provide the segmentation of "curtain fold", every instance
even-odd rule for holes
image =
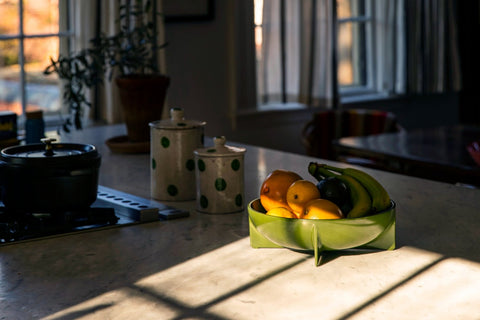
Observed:
[[[96,34],[96,25],[95,21],[96,17],[96,4],[97,0],[85,0],[81,1],[73,1],[73,21],[72,25],[74,32],[74,36],[71,42],[71,51],[75,52],[90,46],[90,39],[94,38]],[[93,90],[87,90],[86,95],[86,99],[91,102],[93,107],[95,104],[95,95]],[[88,120],[93,111],[89,109],[82,114],[83,123],[88,123]]]
[[[261,57],[259,65],[260,79],[260,99],[263,104],[297,102],[313,106],[332,107],[334,94],[331,78],[335,67],[331,64],[333,49],[332,29],[334,25],[332,0],[264,0],[262,36],[263,40]]]
[[[112,81],[104,81],[102,85],[99,86],[98,92],[97,105],[94,107],[99,109],[98,110],[101,120],[105,120],[108,123],[118,123],[122,122],[123,117],[118,90],[113,77]],[[120,1],[116,0],[101,0],[101,16],[106,18],[99,20],[101,21],[100,30],[108,36],[116,34],[120,28],[116,22],[119,17],[119,11]]]
[[[373,11],[373,17],[376,22],[373,34],[374,47],[376,51],[374,57],[376,64],[375,76],[376,82],[373,88],[378,92],[384,92],[388,94],[395,94],[400,95],[406,93],[406,86],[407,76],[406,61],[407,57],[405,52],[406,44],[404,0],[398,0],[376,1],[374,0],[372,9]]]
[[[406,0],[406,6],[407,54],[408,85],[407,92],[415,94],[422,94],[439,93],[451,91],[459,91],[461,87],[460,57],[459,53],[456,5],[454,0]]]
[[[100,31],[107,35],[113,35],[118,32],[119,28],[117,21],[119,17],[119,7],[125,0],[82,0],[80,1],[74,1],[74,24],[75,36],[73,42],[73,51],[81,50],[83,48],[87,48],[90,44],[90,40],[96,36],[96,16],[101,13],[100,22]],[[92,102],[92,107],[97,109],[100,119],[95,119],[104,121],[110,124],[123,122],[123,117],[119,99],[118,89],[114,80],[110,81],[106,78],[103,84],[99,85],[97,89],[97,97],[96,102],[94,90],[90,90],[88,94],[88,100]],[[162,45],[165,41],[165,28],[163,19],[157,17],[157,32],[158,36],[157,43]],[[163,50],[157,51],[157,62],[161,73],[166,73],[166,62]],[[162,0],[155,0],[157,4],[157,11],[162,13]],[[84,118],[92,118],[93,112],[93,108],[84,114]],[[97,13],[97,1],[101,3],[101,12]]]

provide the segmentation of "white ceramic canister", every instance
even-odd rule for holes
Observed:
[[[149,123],[151,134],[150,150],[151,160],[151,197],[158,200],[173,201],[194,200],[196,195],[194,151],[195,150],[204,146],[204,132],[205,122],[184,119],[184,111],[180,108],[172,108],[170,111],[170,119],[156,121]]]
[[[236,212],[244,210],[244,156],[246,149],[242,148],[225,145],[226,141],[224,136],[214,137],[214,146],[195,150],[195,160],[196,166],[195,170],[197,191],[196,202],[197,210],[204,213],[219,214]]]

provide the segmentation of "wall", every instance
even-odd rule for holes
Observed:
[[[229,67],[228,69],[229,50],[227,46],[229,34],[228,21],[228,1],[215,1],[215,17],[213,21],[197,22],[172,22],[166,24],[166,38],[168,45],[166,52],[167,71],[171,79],[171,83],[168,94],[167,103],[169,107],[182,107],[185,111],[185,117],[189,119],[207,121],[206,134],[212,136],[226,134],[230,131],[229,118],[228,114],[230,94]]]
[[[480,71],[480,60],[478,57],[478,48],[477,41],[472,41],[472,35],[478,35],[480,32],[480,0],[476,1],[457,1],[458,10],[458,14],[463,18],[459,20],[459,35],[461,64],[463,88],[460,94],[459,102],[460,116],[460,120],[464,123],[480,125],[480,109],[479,104],[480,96],[478,88],[478,75]]]
[[[233,118],[230,111],[235,105],[235,97],[236,91],[234,77],[235,70],[233,34],[233,27],[235,19],[235,1],[217,1],[215,3],[215,17],[214,21],[196,22],[168,23],[166,27],[166,38],[169,43],[166,53],[168,73],[172,78],[167,100],[170,107],[177,106],[185,109],[186,118],[207,121],[206,134],[210,136],[225,135],[227,139],[296,153],[305,153],[301,141],[301,131],[305,123],[310,119],[312,110],[294,110],[282,112],[271,112],[243,114]],[[398,100],[383,100],[372,103],[358,103],[344,107],[380,108],[397,113],[401,124],[408,129],[426,126],[446,125],[458,123],[458,100],[456,95],[405,98]]]

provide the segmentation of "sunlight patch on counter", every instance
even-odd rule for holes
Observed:
[[[269,249],[251,249],[249,238],[244,238],[144,278],[129,286],[114,290],[52,315],[44,319],[52,320],[73,315],[77,318],[100,319],[110,318],[129,319],[139,316],[143,319],[206,319],[210,318],[231,319],[305,319],[320,315],[322,319],[334,319],[344,317],[355,319],[372,318],[404,319],[419,316],[423,318],[440,318],[446,314],[460,315],[462,319],[468,319],[480,304],[480,297],[476,293],[480,285],[480,264],[463,259],[447,258],[437,253],[406,246],[390,251],[365,252],[361,253],[339,252],[328,253],[322,265],[316,268],[312,255],[281,248]],[[335,296],[330,292],[342,292],[341,296]]]
[[[190,307],[204,306],[222,297],[228,296],[241,289],[255,284],[258,279],[264,277],[275,277],[275,274],[283,272],[294,265],[308,260],[313,264],[312,255],[294,253],[289,250],[281,249],[265,250],[251,249],[249,238],[245,238],[189,260],[159,273],[138,281],[135,285],[142,288],[147,289],[160,295],[172,298]]]
[[[479,319],[480,315],[480,263],[458,258],[448,258],[435,264],[409,281],[404,283],[395,290],[361,310],[354,319],[374,319],[383,317],[388,309],[388,319],[392,320],[409,318],[424,319]]]

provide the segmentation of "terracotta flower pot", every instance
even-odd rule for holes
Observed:
[[[150,132],[149,123],[161,119],[164,104],[167,91],[170,81],[168,77],[161,75],[154,75],[142,76],[135,75],[116,78],[116,83],[119,89],[120,98],[127,130],[127,134],[129,142],[144,142],[150,140]]]

